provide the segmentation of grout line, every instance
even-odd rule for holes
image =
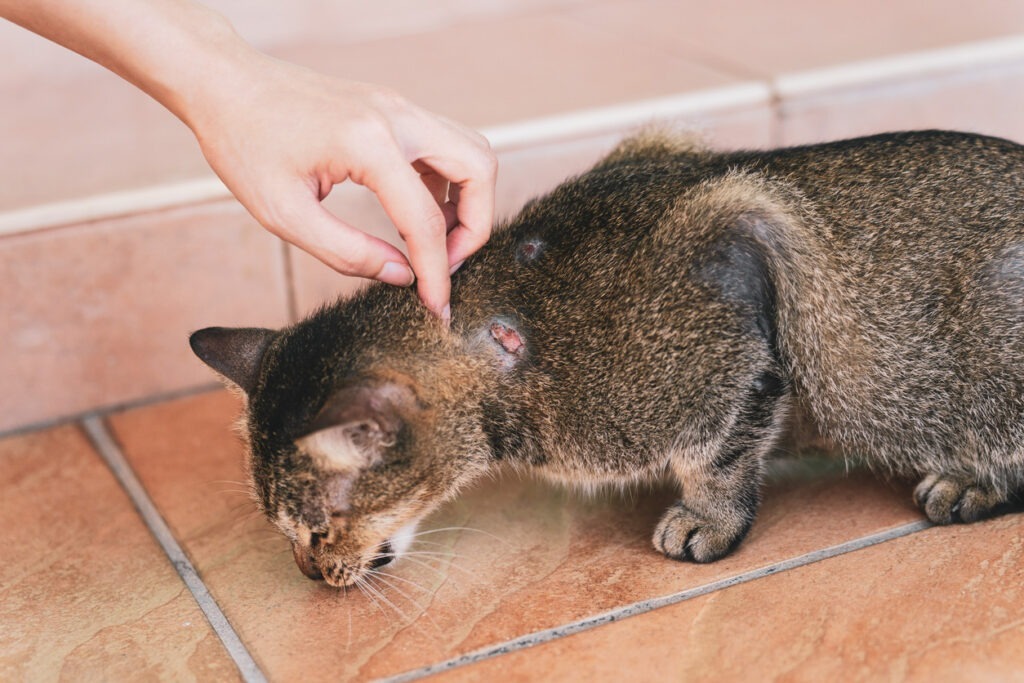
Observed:
[[[748,82],[739,84],[688,92],[645,100],[581,110],[508,124],[482,128],[481,132],[498,153],[536,145],[628,130],[658,120],[761,104],[770,98],[770,88],[766,82]],[[184,182],[160,184],[139,189],[117,191],[80,198],[0,212],[0,237],[35,232],[40,230],[182,206],[232,198],[231,193],[217,177],[207,177]]]
[[[70,423],[82,421],[94,417],[100,417],[113,413],[144,407],[158,403],[175,400],[205,393],[224,388],[223,384],[219,382],[207,382],[199,385],[147,395],[143,397],[88,409],[84,411],[62,415],[6,429],[0,429],[0,439],[8,438],[55,427]]]
[[[285,292],[286,312],[289,324],[293,324],[299,321],[297,290],[295,280],[295,274],[293,266],[291,248],[288,242],[282,239],[280,242],[280,251],[282,262]]]
[[[89,196],[84,198],[48,203],[0,213],[0,236],[13,235],[81,223],[225,199],[233,197],[220,180],[214,177],[175,183],[167,183],[139,189],[117,191]]]
[[[965,43],[941,48],[853,62],[834,66],[783,74],[774,79],[773,89],[780,97],[795,97],[869,85],[878,85],[895,80],[925,76],[961,69],[971,69],[1020,63],[1024,56],[1024,36],[1015,35],[1001,38]]]
[[[557,627],[538,631],[498,644],[482,648],[448,660],[379,680],[388,683],[404,683],[520,650],[598,627],[748,582],[859,550],[930,528],[933,524],[926,520],[920,520],[768,565],[730,577],[668,595],[634,603]]]
[[[783,74],[773,78],[753,78],[744,82],[644,100],[591,108],[482,129],[495,151],[502,152],[559,141],[628,130],[655,121],[777,101],[781,98],[804,96],[954,70],[1022,63],[1024,59],[1024,36],[1015,35]],[[0,237],[191,204],[231,198],[231,194],[218,178],[208,176],[187,181],[113,192],[0,212]]]
[[[131,499],[149,529],[162,548],[203,612],[237,666],[245,681],[263,683],[267,679],[212,596],[140,482],[101,418],[96,415],[83,419],[82,425],[91,441]]]
[[[633,102],[581,110],[563,114],[533,119],[518,123],[481,129],[497,152],[510,151],[519,148],[628,130],[651,122],[683,116],[764,104],[771,98],[771,90],[767,82],[750,81],[734,85],[711,88]]]

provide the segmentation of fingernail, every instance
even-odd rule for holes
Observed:
[[[465,259],[463,259],[451,266],[449,272],[449,276],[454,275],[455,272],[458,271],[465,262]]]
[[[395,262],[386,262],[375,278],[387,283],[399,286],[409,286],[414,282],[415,278],[413,271],[408,267],[403,264]]]
[[[446,327],[450,327],[451,315],[450,305],[446,305],[442,311],[441,316],[442,321]]]

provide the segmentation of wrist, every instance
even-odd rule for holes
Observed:
[[[221,15],[204,7],[196,7],[204,16],[196,16],[174,36],[170,38],[167,53],[176,55],[173,63],[154,66],[147,74],[147,82],[141,84],[143,89],[173,113],[195,132],[215,113],[220,104],[245,89],[256,63],[266,58],[241,38],[227,19]]]

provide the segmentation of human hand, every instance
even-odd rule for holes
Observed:
[[[306,251],[341,273],[372,278],[407,287],[417,277],[419,297],[429,309],[447,322],[451,270],[488,241],[493,217],[496,160],[485,137],[444,118],[427,112],[384,87],[335,79],[249,50],[220,73],[216,70],[183,108],[185,120],[191,126],[210,165],[237,198],[266,229]],[[320,204],[336,184],[349,180],[372,189],[408,247],[408,261],[397,248],[337,218]]]
[[[398,285],[411,285],[415,271],[420,299],[440,317],[447,320],[451,270],[487,241],[493,216],[496,161],[485,138],[453,122],[427,112],[383,87],[335,79],[268,57],[244,43],[223,16],[191,0],[79,0],[69,3],[40,0],[0,0],[0,14],[109,68],[149,93],[192,128],[210,165],[237,198],[263,226],[342,273],[370,277]],[[337,219],[319,204],[335,185],[349,179],[375,192],[409,248],[408,261],[395,247]]]

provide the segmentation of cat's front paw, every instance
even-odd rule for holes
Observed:
[[[671,559],[692,561],[699,563],[711,562],[721,558],[733,550],[745,536],[749,528],[749,521],[738,514],[733,518],[726,514],[715,520],[700,516],[680,502],[672,506],[663,516],[656,528],[653,537],[654,547]]]
[[[996,514],[999,508],[1007,501],[994,490],[977,482],[938,474],[930,474],[914,490],[914,500],[932,522],[937,524],[970,523]]]

